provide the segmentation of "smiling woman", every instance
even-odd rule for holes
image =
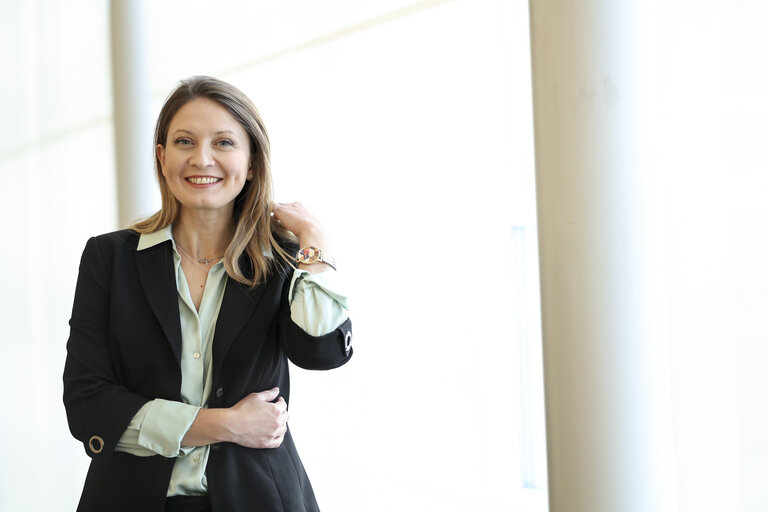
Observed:
[[[253,179],[250,167],[250,150],[246,131],[223,106],[209,99],[197,98],[181,107],[171,122],[167,139],[164,143],[157,145],[157,155],[163,175],[174,197],[185,207],[184,211],[200,209],[207,210],[212,214],[231,217],[236,196],[243,188],[246,181]]]
[[[326,253],[325,235],[319,221],[299,203],[273,204],[268,139],[260,116],[246,96],[230,85],[209,77],[195,77],[181,83],[164,104],[156,128],[156,169],[164,205],[159,212],[129,229],[91,238],[83,252],[73,310],[64,379],[64,400],[72,434],[83,443],[92,460],[78,511],[248,510],[313,511],[319,510],[287,425],[289,393],[288,359],[304,369],[331,369],[345,364],[351,356],[351,329],[345,297],[336,290],[330,258],[306,261],[291,254]]]

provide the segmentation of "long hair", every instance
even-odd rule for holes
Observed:
[[[252,179],[247,181],[235,200],[234,214],[236,227],[234,235],[223,257],[224,267],[229,276],[241,283],[253,286],[263,281],[274,270],[276,254],[291,265],[294,259],[283,248],[278,240],[294,242],[296,236],[272,220],[273,189],[270,165],[270,144],[264,124],[256,108],[244,93],[226,82],[207,76],[195,76],[182,81],[166,100],[157,119],[154,136],[155,144],[165,146],[171,121],[181,107],[195,98],[207,98],[223,106],[242,126],[248,135],[250,147]],[[140,233],[151,233],[171,225],[178,218],[180,207],[179,202],[173,195],[164,177],[158,155],[155,150],[155,170],[160,189],[162,204],[159,211],[147,218],[134,223],[130,228]]]

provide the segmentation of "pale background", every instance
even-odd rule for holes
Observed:
[[[527,2],[513,0],[221,2],[159,0],[149,3],[145,20],[151,121],[176,80],[195,74],[213,74],[242,88],[259,107],[271,135],[277,200],[309,203],[334,233],[337,259],[351,295],[356,354],[349,365],[328,374],[293,370],[292,431],[322,507],[329,511],[440,510],[444,511],[505,510],[541,511],[546,508],[536,281],[534,179]],[[653,250],[664,257],[668,291],[658,302],[666,322],[656,327],[670,342],[677,511],[768,510],[766,415],[768,316],[766,127],[768,76],[764,67],[768,13],[760,1],[659,2],[658,33],[649,35],[648,48],[658,77],[659,145],[654,159],[663,167],[659,213],[668,243]],[[103,0],[0,1],[0,179],[0,269],[0,383],[4,406],[0,423],[0,511],[74,510],[89,461],[80,444],[69,435],[61,399],[61,380],[70,311],[80,254],[88,236],[118,229],[108,3]],[[148,137],[146,172],[151,173],[151,141]]]

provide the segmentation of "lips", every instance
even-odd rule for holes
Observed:
[[[204,185],[216,183],[222,180],[222,178],[213,177],[207,176],[195,176],[191,177],[184,178],[189,182],[193,184],[200,185]]]

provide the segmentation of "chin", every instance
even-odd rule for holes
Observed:
[[[234,200],[227,203],[198,202],[184,202],[180,201],[181,206],[186,209],[191,210],[202,212],[213,212],[221,210],[229,210],[231,211],[234,207]]]

